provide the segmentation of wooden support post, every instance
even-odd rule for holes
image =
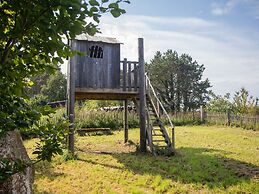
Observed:
[[[129,130],[128,121],[128,100],[125,100],[124,103],[124,142],[125,144],[128,140],[128,128]]]
[[[68,65],[68,70],[67,89],[67,115],[69,119],[70,124],[69,125],[68,145],[68,149],[74,156],[74,113],[75,95],[75,74],[74,70],[76,62],[76,56],[70,58]],[[71,46],[73,48],[71,49],[76,48],[76,42],[72,41],[71,42]]]
[[[146,114],[145,110],[146,102],[145,80],[145,76],[144,57],[144,47],[143,38],[139,38],[138,41],[138,49],[139,67],[139,90],[140,108],[140,147],[140,151],[142,152],[146,152]]]

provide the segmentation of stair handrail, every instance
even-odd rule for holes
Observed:
[[[167,118],[168,119],[170,124],[173,129],[174,127],[174,126],[171,120],[169,115],[164,107],[162,103],[159,99],[158,96],[157,96],[153,86],[152,85],[150,80],[146,72],[145,74],[146,82],[151,89],[152,92],[157,101],[162,109]]]

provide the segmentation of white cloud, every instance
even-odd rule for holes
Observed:
[[[188,53],[201,64],[204,64],[206,68],[204,76],[209,78],[214,86],[214,89],[222,93],[229,92],[234,92],[236,88],[245,87],[249,90],[256,92],[254,95],[259,96],[259,89],[252,88],[259,82],[258,71],[259,73],[259,46],[252,36],[247,36],[247,32],[242,32],[225,25],[197,18],[152,17],[148,16],[134,16],[126,15],[116,19],[106,16],[102,18],[102,22],[100,26],[104,36],[116,37],[119,41],[123,42],[121,56],[122,58],[126,57],[130,60],[137,60],[137,37],[144,37],[145,45],[145,58],[147,62],[154,56],[155,52],[159,50],[163,52],[169,49],[177,50],[178,53]],[[225,87],[222,87],[222,83],[226,83]],[[232,83],[228,88],[227,83]],[[258,35],[255,35],[258,41]]]
[[[225,4],[221,4],[218,2],[214,2],[212,5],[212,14],[221,16],[229,13],[236,5],[239,1],[240,0],[230,0]]]
[[[249,9],[248,14],[253,15],[255,19],[259,19],[259,1],[257,0],[229,0],[225,3],[215,2],[212,3],[211,7],[211,11],[213,15],[220,16],[226,15],[230,13],[235,7],[239,5],[244,6],[248,6]]]

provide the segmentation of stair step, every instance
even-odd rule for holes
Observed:
[[[165,140],[153,140],[153,142],[165,142]]]
[[[158,148],[168,148],[168,146],[155,146]]]
[[[159,136],[164,137],[164,135],[162,134],[152,134],[152,136]]]

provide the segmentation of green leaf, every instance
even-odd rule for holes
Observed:
[[[89,0],[89,4],[92,6],[99,6],[99,2],[95,0]]]
[[[90,10],[91,13],[98,12],[99,11],[97,7],[92,7]]]
[[[119,7],[117,3],[111,3],[111,5],[110,3],[108,7],[110,8],[117,9],[119,8]]]
[[[114,15],[112,16],[116,18],[120,16],[121,14],[120,10],[116,9],[112,9],[114,10],[111,10],[111,14]]]

